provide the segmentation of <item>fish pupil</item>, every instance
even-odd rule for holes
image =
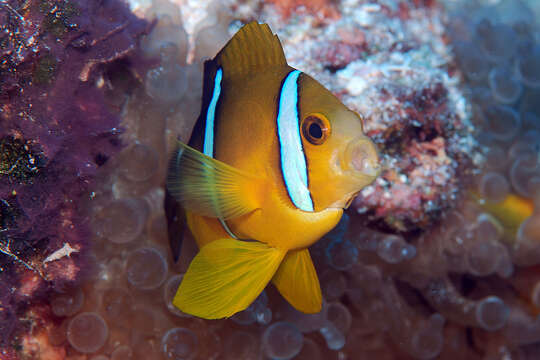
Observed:
[[[312,123],[309,127],[309,135],[314,138],[317,139],[321,139],[323,135],[323,133],[322,129],[320,125],[316,123]]]

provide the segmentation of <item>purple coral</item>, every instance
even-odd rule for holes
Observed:
[[[99,167],[122,147],[118,136],[120,127],[119,106],[108,99],[119,86],[107,74],[108,69],[121,63],[133,73],[124,72],[124,93],[126,80],[137,77],[137,66],[144,66],[144,61],[137,60],[139,39],[148,27],[148,23],[133,16],[125,4],[119,1],[33,1],[9,0],[0,3],[0,130],[0,230],[1,298],[2,337],[0,345],[6,345],[13,340],[9,335],[15,329],[25,332],[18,320],[50,287],[61,291],[69,284],[77,282],[88,244],[89,233],[86,218],[81,207],[80,197],[87,193]]]

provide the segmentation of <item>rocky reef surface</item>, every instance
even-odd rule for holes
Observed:
[[[535,204],[540,186],[540,105],[540,59],[537,3],[524,1],[346,0],[337,1],[257,0],[200,1],[194,0],[66,1],[0,1],[0,151],[0,358],[11,359],[368,359],[536,359],[540,354],[540,218]],[[293,310],[270,285],[248,309],[226,320],[210,321],[193,318],[172,307],[171,299],[197,246],[189,236],[184,239],[181,260],[174,264],[169,248],[163,200],[167,158],[177,137],[186,142],[200,109],[202,62],[217,52],[243,23],[254,20],[268,23],[280,37],[289,63],[319,80],[355,111],[363,114],[365,131],[378,143],[384,169],[379,179],[357,197],[339,225],[311,248],[323,291],[324,303],[321,314],[305,315]]]

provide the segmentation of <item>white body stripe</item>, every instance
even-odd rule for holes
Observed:
[[[295,70],[289,73],[284,81],[280,92],[277,119],[278,134],[280,146],[281,168],[286,187],[289,195],[294,205],[298,208],[304,211],[314,211],[313,204],[308,187],[308,182],[307,165],[300,135],[299,125],[300,121],[298,111],[298,86],[297,81],[301,71]]]
[[[215,133],[214,129],[215,121],[215,114],[217,105],[221,92],[221,82],[223,74],[222,70],[220,67],[216,72],[214,80],[214,88],[211,100],[208,107],[206,117],[206,122],[204,136],[203,149],[203,153],[208,156],[212,158],[214,157],[214,141]],[[227,233],[234,239],[238,239],[232,232],[229,228],[224,220],[220,218],[218,218],[222,226]]]
[[[222,69],[220,67],[216,72],[214,80],[214,88],[211,100],[208,107],[206,115],[206,122],[205,127],[203,149],[203,153],[208,156],[213,158],[214,154],[214,131],[215,115],[217,103],[219,99],[221,92]]]

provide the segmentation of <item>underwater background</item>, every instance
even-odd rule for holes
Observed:
[[[82,360],[159,359],[539,359],[540,351],[540,0],[218,0],[0,0],[0,359],[78,359]],[[173,263],[167,232],[167,219],[163,205],[167,161],[177,137],[186,143],[200,110],[203,60],[214,56],[243,24],[253,20],[268,23],[281,40],[289,64],[313,76],[351,108],[365,116],[365,130],[379,148],[383,170],[378,179],[359,194],[338,226],[310,249],[321,283],[324,301],[322,313],[308,316],[295,311],[270,285],[248,309],[226,320],[204,320],[185,315],[170,302],[197,247],[189,236],[184,239],[180,262]]]

